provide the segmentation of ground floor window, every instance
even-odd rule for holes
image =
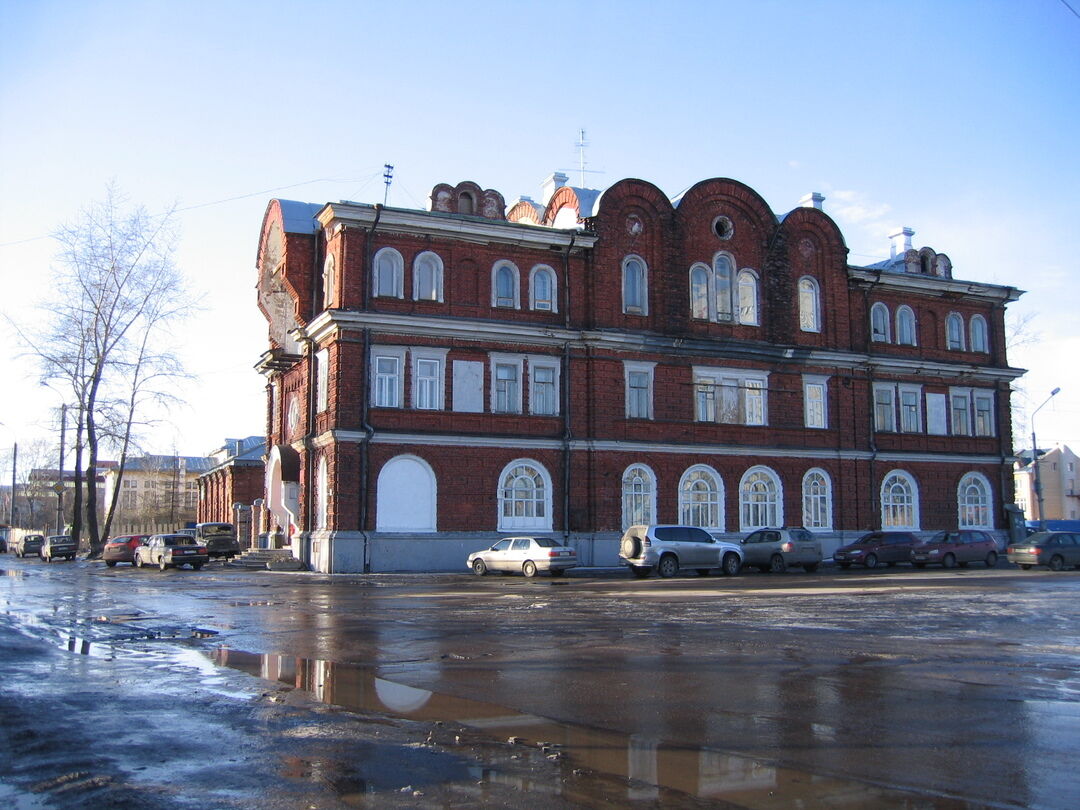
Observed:
[[[918,510],[918,493],[917,486],[913,478],[905,472],[897,470],[891,472],[884,478],[880,493],[882,522],[882,529],[919,529]]]
[[[743,532],[760,528],[781,526],[783,521],[782,498],[782,489],[779,478],[774,471],[767,467],[753,467],[745,473],[740,485],[740,528]]]
[[[529,529],[550,531],[552,527],[551,508],[551,489],[550,478],[543,466],[530,460],[518,460],[507,466],[500,477],[499,492],[499,512],[498,527],[499,531]]]
[[[647,525],[655,522],[656,505],[656,495],[655,476],[649,468],[643,465],[633,465],[624,472],[622,480],[623,530],[633,525]]]
[[[969,473],[961,479],[957,492],[958,512],[958,528],[965,528],[986,529],[993,528],[990,487],[986,478],[978,473]]]
[[[679,494],[679,519],[682,524],[724,531],[723,488],[722,481],[718,473],[710,467],[703,465],[696,465],[685,472],[680,483]]]

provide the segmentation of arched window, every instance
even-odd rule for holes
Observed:
[[[631,465],[624,473],[622,479],[622,521],[624,530],[633,525],[647,525],[655,523],[656,505],[656,486],[654,473],[646,465]]]
[[[693,266],[690,271],[691,316],[694,318],[708,320],[710,316],[709,298],[710,274],[709,268],[704,265],[699,264]]]
[[[988,336],[986,320],[982,315],[975,315],[971,317],[970,326],[970,343],[971,351],[976,352],[988,352]]]
[[[819,288],[816,280],[810,277],[802,277],[798,283],[799,323],[801,331],[814,332],[820,332],[821,328],[820,313],[820,301]]]
[[[871,309],[871,340],[877,342],[890,342],[891,338],[890,334],[889,313],[888,308],[883,304],[879,302],[873,305]]]
[[[425,460],[413,455],[399,455],[386,462],[378,474],[376,496],[376,530],[391,532],[435,532],[437,524],[437,485],[435,473]]]
[[[957,313],[951,313],[947,316],[946,323],[946,344],[948,349],[953,350],[964,350],[965,346],[963,317]]]
[[[326,457],[321,455],[318,462],[316,480],[315,529],[326,529],[328,525],[328,471]]]
[[[919,512],[918,489],[914,478],[907,473],[899,470],[894,470],[887,474],[883,480],[880,493],[881,517],[882,529],[919,529]]]
[[[374,296],[403,298],[403,272],[404,264],[401,254],[393,248],[384,248],[376,252],[373,263],[373,284]]]
[[[322,278],[323,294],[323,309],[329,309],[334,305],[336,292],[335,286],[336,276],[334,254],[328,254],[324,262]]]
[[[530,280],[530,308],[534,310],[558,312],[557,296],[557,285],[555,273],[550,267],[539,265],[532,269]]]
[[[725,520],[724,511],[724,493],[722,479],[714,469],[705,465],[695,465],[684,472],[679,487],[679,520],[681,524],[724,531]]]
[[[827,472],[817,467],[806,471],[802,481],[803,526],[809,529],[827,530],[832,528],[831,480]]]
[[[515,531],[525,529],[548,531],[552,530],[551,481],[546,469],[538,463],[529,459],[519,459],[506,466],[500,476],[498,499],[498,531]]]
[[[960,481],[957,492],[958,514],[958,526],[962,529],[993,529],[991,488],[985,476],[973,472],[965,475]]]
[[[716,320],[724,322],[731,322],[734,318],[733,294],[735,281],[734,276],[734,263],[729,255],[721,253],[714,258],[714,291]]]
[[[648,314],[647,305],[647,272],[645,262],[636,256],[629,256],[623,260],[623,313],[644,315]]]
[[[764,466],[758,466],[749,469],[743,476],[740,485],[740,531],[747,531],[768,527],[783,526],[782,490],[779,478],[773,470]]]
[[[520,303],[519,294],[519,276],[517,267],[508,261],[497,262],[493,269],[492,285],[493,295],[492,305],[496,307],[511,308],[519,308]]]
[[[475,201],[473,196],[469,191],[464,191],[459,194],[458,201],[458,213],[469,215],[475,214]]]
[[[414,275],[413,294],[414,300],[442,302],[443,298],[443,264],[441,258],[433,252],[425,251],[418,255],[414,263]]]
[[[745,269],[738,274],[738,323],[748,325],[758,325],[758,280],[756,275],[753,271]]]
[[[901,345],[913,346],[917,345],[916,324],[915,316],[913,310],[909,307],[904,305],[898,308],[896,317],[897,325],[897,343]]]

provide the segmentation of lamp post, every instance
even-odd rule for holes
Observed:
[[[1039,520],[1039,527],[1040,531],[1045,530],[1045,524],[1043,498],[1037,447],[1035,428],[1035,416],[1042,407],[1049,403],[1052,398],[1058,394],[1061,389],[1059,387],[1052,390],[1048,398],[1033,411],[1031,415],[1032,439],[1032,462],[1034,469],[1034,486],[1036,498],[1038,506]]]

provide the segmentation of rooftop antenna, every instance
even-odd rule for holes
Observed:
[[[585,149],[589,144],[585,135],[585,131],[582,127],[579,131],[579,137],[575,145],[578,149],[579,155],[580,187],[585,187]]]
[[[394,166],[390,164],[384,164],[384,174],[383,174],[385,186],[384,195],[384,206],[387,204],[389,191],[391,185]]]

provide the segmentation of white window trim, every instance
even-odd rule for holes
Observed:
[[[756,271],[750,268],[744,268],[737,272],[733,295],[735,303],[735,322],[741,325],[759,326],[761,318],[760,313],[760,279]],[[743,278],[750,278],[752,282],[754,299],[753,320],[742,320],[742,298],[741,293]]]
[[[917,384],[898,384],[896,397],[897,423],[898,432],[910,434],[924,432],[923,398],[922,393],[922,386]],[[903,393],[914,393],[916,402],[916,427],[914,431],[908,431],[904,429],[903,410]]]
[[[410,370],[412,383],[411,390],[412,408],[419,410],[418,401],[418,388],[417,381],[419,376],[418,369],[420,360],[432,360],[438,362],[440,371],[436,392],[436,407],[421,410],[445,410],[445,402],[446,374],[447,373],[446,358],[449,350],[444,348],[411,347],[409,351],[410,357]]]
[[[551,266],[541,264],[535,266],[530,270],[529,283],[529,308],[534,311],[557,313],[559,311],[558,300],[558,275]],[[551,310],[537,309],[535,293],[535,279],[540,272],[545,272],[549,275],[551,282]]]
[[[327,460],[325,454],[319,456],[317,468],[316,499],[316,529],[328,529],[329,480]]]
[[[746,502],[744,498],[747,481],[752,475],[758,472],[763,472],[772,480],[776,488],[776,518],[775,527],[784,526],[784,497],[782,480],[772,468],[764,465],[755,465],[745,471],[740,480],[738,492],[739,524],[741,532],[747,532],[762,528],[769,528],[765,526],[752,526],[746,523],[744,506]]]
[[[897,411],[897,404],[896,385],[893,383],[874,383],[872,389],[872,410],[874,433],[894,433],[898,432]],[[882,428],[878,426],[877,415],[878,391],[889,391],[891,402],[891,427],[887,428]]]
[[[522,413],[524,394],[524,356],[520,355],[496,353],[489,353],[490,380],[489,395],[489,413]],[[516,409],[507,411],[499,411],[495,410],[497,399],[497,385],[496,370],[498,365],[516,365],[518,387]]]
[[[316,365],[316,412],[319,413],[325,412],[328,408],[329,361],[329,350],[325,348],[316,352],[314,356]]]
[[[726,520],[725,507],[725,489],[722,476],[711,465],[697,464],[686,469],[680,479],[678,493],[678,512],[680,524],[690,525],[683,511],[691,505],[685,497],[686,493],[685,486],[690,475],[697,472],[702,472],[711,477],[716,487],[717,509],[718,524],[714,526],[701,527],[721,532],[725,531]]]
[[[739,272],[737,263],[734,256],[728,251],[718,251],[713,257],[710,278],[710,313],[711,319],[719,323],[738,323],[738,312],[737,289]],[[717,262],[720,257],[726,257],[730,265],[731,271],[729,298],[729,303],[731,310],[731,319],[721,319],[719,311],[716,306],[717,292]]]
[[[918,484],[914,477],[905,471],[898,469],[889,470],[883,477],[879,490],[879,508],[881,512],[881,530],[920,530],[921,525],[920,508],[920,496]],[[904,526],[896,525],[886,526],[884,521],[885,513],[885,507],[884,496],[886,483],[894,476],[900,477],[906,481],[912,494],[912,509],[913,525]]]
[[[968,387],[950,387],[948,399],[948,423],[950,435],[959,436],[966,436],[970,437],[975,435],[974,412],[973,389]],[[955,430],[955,424],[953,418],[953,396],[965,398],[966,402],[967,422],[967,432],[958,434]]]
[[[371,349],[370,360],[370,379],[371,401],[373,407],[391,407],[404,408],[404,383],[407,347],[373,345]],[[375,405],[377,390],[377,361],[378,357],[392,357],[398,359],[397,406]]]
[[[391,247],[385,247],[377,251],[373,257],[371,271],[372,297],[395,297],[399,299],[404,298],[403,286],[404,270],[404,260],[400,252]],[[385,255],[391,257],[394,266],[393,271],[394,292],[392,296],[379,296],[378,273],[379,259]]]
[[[799,278],[796,287],[800,330],[809,333],[821,333],[822,327],[821,286],[815,277],[806,275]],[[811,283],[813,290],[813,328],[807,328],[803,326],[802,309],[802,286],[804,281]]]
[[[972,435],[981,438],[993,437],[997,435],[996,408],[996,399],[994,389],[972,389],[971,396],[971,421]],[[977,429],[977,417],[978,411],[977,400],[981,398],[985,398],[989,400],[990,406],[989,417],[990,429],[990,433],[979,433]]]
[[[828,392],[828,386],[829,376],[815,375],[804,375],[802,377],[804,393],[804,427],[811,429],[828,429],[829,423]],[[820,386],[822,390],[822,397],[821,401],[823,424],[819,425],[811,425],[809,420],[810,406],[809,390],[811,386]]]
[[[651,524],[657,522],[657,513],[656,509],[658,484],[656,474],[648,465],[641,463],[634,463],[625,468],[620,478],[620,496],[622,516],[622,525],[623,531],[632,525],[627,502],[626,479],[629,473],[635,469],[640,469],[645,473],[650,482],[650,487],[647,522]]]
[[[806,471],[802,479],[801,490],[803,509],[803,526],[812,531],[824,532],[833,530],[833,487],[831,477],[825,469],[815,467]],[[826,516],[826,525],[815,527],[811,526],[806,511],[807,486],[808,480],[814,474],[821,475],[824,479],[826,486],[824,505]]]
[[[655,362],[637,361],[624,361],[624,414],[626,419],[646,419],[650,420],[654,418],[654,378]],[[643,372],[648,375],[647,408],[647,416],[630,416],[630,376],[631,372]]]
[[[323,288],[323,309],[327,309],[331,308],[334,302],[336,294],[336,265],[335,258],[333,253],[328,253],[324,261],[322,276]]]
[[[887,305],[881,302],[877,302],[870,308],[870,338],[871,342],[892,343],[891,328],[891,317]],[[879,311],[884,312],[883,322],[885,331],[884,337],[876,337],[874,331],[874,312]]]
[[[415,257],[413,264],[413,300],[443,303],[444,299],[444,266],[441,257],[433,251],[423,251]],[[435,268],[435,276],[434,280],[437,295],[435,299],[419,299],[419,275],[418,270],[421,260],[427,257],[434,258]]]
[[[768,392],[769,388],[768,383],[770,372],[761,370],[707,366],[693,366],[692,370],[694,383],[694,419],[699,422],[696,404],[697,386],[702,383],[711,384],[715,387],[720,387],[724,378],[735,378],[738,382],[742,421],[731,423],[716,422],[716,424],[739,424],[747,426],[768,426],[769,422]],[[762,420],[759,424],[747,422],[746,394],[748,381],[760,383],[762,400]]]
[[[519,458],[508,463],[501,471],[497,479],[497,532],[515,532],[525,530],[545,531],[549,532],[553,530],[553,518],[552,511],[553,497],[551,476],[544,465],[531,458]],[[504,478],[517,466],[527,466],[536,470],[543,480],[544,492],[543,505],[545,514],[539,518],[533,518],[531,522],[524,518],[504,517]]]
[[[969,325],[969,344],[972,352],[989,353],[989,331],[988,324],[985,317],[980,314],[975,314],[970,318]],[[982,348],[976,348],[976,323],[981,323],[981,336]]]
[[[623,314],[642,316],[648,316],[649,312],[649,267],[647,262],[640,256],[636,254],[629,254],[623,257],[621,264],[622,271],[620,276],[621,286],[622,310]],[[626,297],[626,272],[627,264],[633,260],[640,262],[643,268],[642,279],[642,306],[640,310],[629,311]]]
[[[529,371],[529,412],[536,415],[547,416],[558,416],[561,412],[561,362],[559,358],[543,355],[527,355]],[[534,408],[536,387],[535,372],[536,368],[548,368],[554,370],[554,411],[550,413],[537,413]]]
[[[897,345],[914,346],[918,346],[918,321],[912,308],[907,305],[902,305],[897,308],[895,330]],[[901,315],[906,312],[911,316],[912,330],[912,342],[908,343],[903,341],[903,331],[901,328]]]
[[[713,293],[713,283],[714,279],[713,270],[704,263],[699,262],[691,265],[687,275],[690,295],[690,318],[700,320],[715,321],[715,301]],[[694,315],[694,287],[693,280],[694,272],[699,269],[705,272],[705,313],[704,317]]]
[[[946,349],[950,351],[966,351],[966,330],[963,316],[959,313],[955,312],[950,312],[946,317],[945,321],[946,339]],[[950,346],[950,323],[959,321],[959,327],[957,334],[959,342],[959,346]]]
[[[980,473],[972,471],[962,476],[957,487],[957,524],[959,529],[976,529],[993,530],[994,505],[993,490],[987,477]],[[966,482],[970,479],[977,479],[985,489],[987,496],[987,504],[986,513],[988,519],[986,524],[965,524],[963,519],[964,515],[964,510],[961,498],[961,494],[966,487]]]
[[[518,267],[511,261],[507,259],[500,259],[493,264],[491,272],[491,307],[506,309],[520,309],[520,273]],[[498,304],[497,278],[499,270],[505,268],[510,270],[512,277],[512,305]]]

